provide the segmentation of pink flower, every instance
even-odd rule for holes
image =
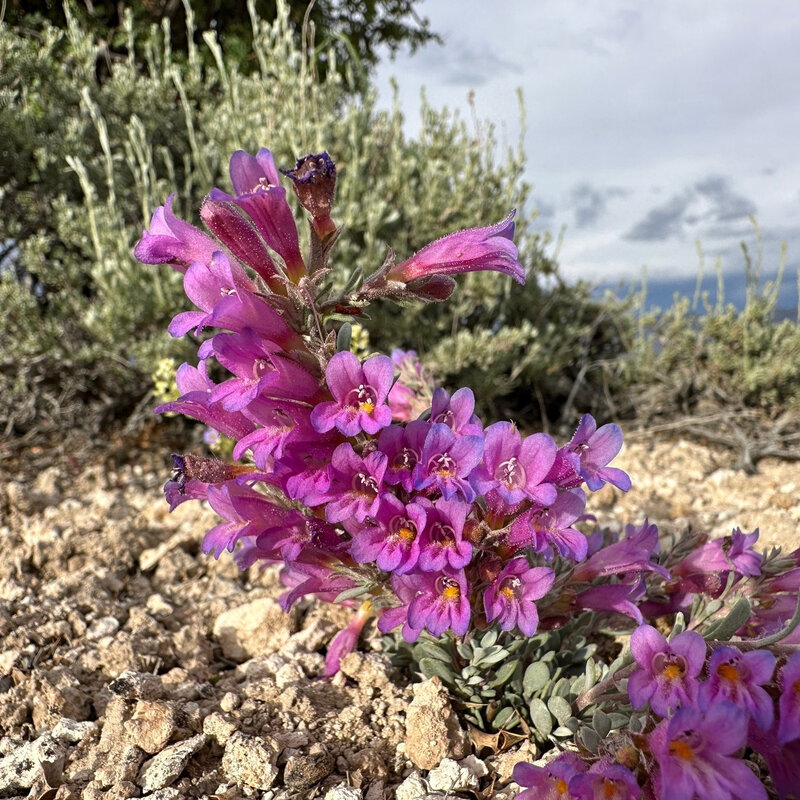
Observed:
[[[406,283],[418,279],[436,275],[449,275],[467,272],[489,270],[501,272],[512,277],[520,284],[525,283],[525,272],[518,260],[518,253],[513,241],[514,225],[512,212],[504,221],[492,226],[465,230],[448,235],[426,246],[409,259],[393,267],[386,276],[390,280]]]

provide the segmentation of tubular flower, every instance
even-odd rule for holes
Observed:
[[[439,275],[451,275],[467,272],[489,270],[501,272],[513,278],[520,284],[525,283],[525,272],[518,260],[518,253],[513,241],[515,211],[504,220],[493,226],[469,229],[448,235],[426,246],[409,259],[393,267],[387,274],[388,279],[405,283],[418,279]]]

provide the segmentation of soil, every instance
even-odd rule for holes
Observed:
[[[512,798],[516,788],[508,782],[514,762],[537,757],[528,742],[502,754],[477,758],[437,679],[413,686],[392,668],[374,637],[345,659],[337,677],[322,679],[325,647],[350,616],[348,611],[309,601],[285,615],[274,600],[281,590],[274,570],[239,572],[228,554],[217,561],[199,551],[199,540],[217,519],[208,508],[188,502],[170,515],[159,490],[170,471],[166,454],[150,452],[123,466],[99,462],[82,468],[74,459],[0,486],[0,797],[67,798],[224,798],[368,800],[444,797]],[[646,516],[667,531],[690,526],[718,535],[760,527],[762,544],[798,548],[800,478],[795,464],[763,460],[756,476],[732,471],[730,454],[685,440],[652,439],[631,440],[614,464],[629,470],[635,487],[626,497],[609,486],[590,499],[589,508],[603,524],[641,523]]]

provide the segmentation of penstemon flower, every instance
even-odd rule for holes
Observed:
[[[203,538],[202,550],[217,557],[231,551],[239,567],[279,565],[284,609],[309,596],[355,609],[352,620],[330,643],[324,673],[334,674],[373,616],[383,634],[399,628],[406,642],[457,636],[456,657],[473,652],[484,670],[507,658],[492,682],[465,666],[448,687],[464,692],[470,708],[485,707],[498,727],[526,718],[552,746],[577,730],[578,753],[564,752],[545,767],[519,764],[513,772],[525,798],[615,798],[619,800],[764,797],[763,789],[737,754],[746,742],[764,757],[783,796],[800,784],[800,662],[796,653],[774,674],[775,657],[755,647],[716,646],[706,666],[706,643],[701,633],[689,629],[668,640],[644,619],[682,611],[696,628],[708,621],[718,636],[754,631],[794,640],[790,620],[800,582],[800,555],[794,553],[779,569],[752,549],[759,534],[736,531],[727,539],[661,553],[655,525],[628,526],[623,539],[604,531],[585,535],[587,495],[608,484],[627,492],[629,475],[610,464],[623,447],[620,427],[583,415],[571,439],[559,446],[548,433],[524,433],[512,422],[485,423],[476,413],[473,390],[435,387],[413,351],[361,358],[349,349],[350,331],[339,322],[378,297],[402,302],[445,300],[456,285],[451,275],[487,269],[525,282],[514,239],[513,214],[497,225],[451,233],[396,265],[392,255],[367,278],[355,276],[340,293],[331,288],[332,258],[339,231],[332,217],[337,168],[326,152],[301,158],[291,170],[278,170],[268,149],[253,155],[239,150],[230,160],[231,193],[213,188],[200,209],[208,234],[172,214],[172,195],[155,213],[134,252],[146,264],[168,264],[182,273],[185,292],[193,306],[171,320],[170,334],[198,336],[197,362],[177,369],[178,397],[155,410],[185,414],[232,440],[235,464],[191,455],[173,456],[174,474],[164,488],[171,509],[188,500],[206,500],[222,519]],[[582,639],[577,674],[560,644],[578,624],[598,618],[629,634],[633,661],[598,684],[613,691],[624,676],[633,712],[619,691],[606,698],[591,682],[601,668],[587,661],[591,647]],[[305,258],[281,173],[291,181],[296,198],[310,215],[310,244]],[[610,734],[611,717],[591,700],[638,718],[640,734]],[[520,638],[557,642],[537,663],[523,664]],[[502,681],[513,683],[507,707]],[[504,651],[497,637],[517,642]],[[595,729],[587,734],[588,711]]]

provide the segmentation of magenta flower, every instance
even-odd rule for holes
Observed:
[[[771,727],[774,716],[773,700],[761,686],[772,679],[775,663],[775,656],[767,650],[754,650],[743,654],[738,648],[731,646],[720,646],[713,651],[708,663],[708,679],[700,687],[698,701],[701,709],[706,710],[721,698],[730,701],[748,713],[760,728],[767,730]]]
[[[646,593],[646,589],[643,579],[631,584],[624,583],[618,584],[599,584],[579,592],[575,598],[575,607],[597,611],[620,613],[633,619],[640,625],[643,621],[643,617],[639,605]]]
[[[706,654],[706,645],[701,635],[693,631],[683,631],[669,643],[662,634],[650,625],[640,625],[632,634],[630,642],[631,652],[640,669],[633,673],[628,680],[628,694],[634,707],[640,708],[649,702],[654,712],[662,716],[668,716],[675,708],[695,704],[697,697],[699,676],[703,668]]]
[[[732,571],[744,576],[760,576],[763,556],[755,552],[751,549],[758,539],[759,535],[758,528],[749,534],[745,534],[736,527],[729,537],[717,538],[695,549],[673,568],[673,575],[684,576],[711,573],[726,573]]]
[[[339,671],[342,658],[355,650],[359,636],[365,624],[373,614],[372,602],[366,601],[360,607],[346,627],[335,635],[329,646],[325,659],[325,676],[332,676]]]
[[[779,715],[778,740],[782,745],[800,738],[800,652],[795,652],[789,659],[781,671],[780,675],[781,693],[779,701]]]
[[[468,480],[470,474],[480,461],[483,453],[483,438],[479,436],[457,436],[445,423],[438,423],[431,426],[427,434],[420,460],[412,474],[414,489],[418,491],[431,487],[441,492],[447,500],[459,493],[468,502],[475,500],[475,492]]]
[[[437,572],[449,567],[455,570],[466,566],[472,558],[472,544],[463,540],[463,530],[469,506],[457,498],[447,499],[441,498],[436,501],[435,506],[427,505],[426,524],[420,539],[419,569],[428,572]]]
[[[631,487],[630,477],[623,470],[606,466],[616,457],[622,447],[623,439],[621,430],[617,424],[606,424],[598,429],[595,419],[586,413],[582,418],[567,447],[580,457],[580,473],[591,491],[597,491],[607,482],[624,491],[628,491]]]
[[[386,400],[394,378],[393,366],[390,358],[385,356],[374,356],[362,364],[351,351],[342,351],[332,357],[326,369],[326,382],[335,400],[319,403],[311,413],[311,424],[320,434],[329,431],[335,427],[344,435],[350,437],[362,431],[373,435],[392,423],[392,414]]]
[[[355,534],[351,546],[350,553],[358,563],[375,562],[380,569],[399,575],[405,574],[416,566],[420,552],[420,535],[426,524],[426,510],[420,503],[412,502],[406,505],[393,495],[388,493],[383,495],[375,519],[376,524],[365,527]]]
[[[340,522],[350,517],[362,523],[368,515],[374,517],[378,510],[386,465],[386,456],[376,450],[362,459],[349,443],[343,443],[336,448],[331,458],[331,482],[328,501],[325,510],[327,522]]]
[[[200,421],[232,439],[239,439],[254,430],[254,423],[239,412],[226,411],[220,407],[212,405],[211,395],[216,386],[207,374],[205,361],[201,361],[197,368],[185,363],[178,368],[176,375],[176,383],[181,393],[177,400],[160,405],[155,409],[155,413],[176,412]]]
[[[458,636],[463,636],[468,629],[470,618],[469,588],[463,570],[453,570],[447,569],[439,573],[416,573],[408,577],[418,591],[408,606],[407,624],[416,637],[425,628],[436,638],[449,628]]]
[[[455,433],[461,435],[481,435],[483,428],[481,421],[474,413],[475,398],[472,390],[466,387],[457,390],[452,396],[444,389],[440,387],[435,389],[431,402],[430,423],[444,423]]]
[[[580,561],[585,558],[588,547],[586,535],[570,526],[581,516],[585,507],[585,496],[581,490],[569,490],[559,494],[548,508],[531,510],[517,517],[511,525],[507,543],[516,548],[533,547],[537,553],[543,553],[547,559],[554,557],[554,550],[565,558]]]
[[[513,780],[526,789],[516,796],[515,800],[576,800],[576,796],[572,794],[569,787],[573,779],[586,771],[586,764],[574,753],[567,751],[558,756],[543,767],[525,763],[517,763],[513,769]]]
[[[670,572],[653,561],[654,551],[658,549],[658,528],[646,521],[639,530],[627,525],[627,537],[599,549],[574,570],[573,581],[590,581],[602,576],[623,575],[629,573],[640,574],[646,571],[656,572],[667,580]]]
[[[515,425],[509,422],[498,422],[488,427],[485,432],[484,456],[482,465],[474,472],[473,483],[479,493],[484,494],[495,491],[506,505],[515,505],[528,498],[540,506],[549,506],[556,500],[557,492],[552,484],[543,482],[554,462],[557,447],[551,437],[543,433],[528,436],[523,440]]]
[[[142,237],[135,247],[134,255],[141,263],[152,264],[171,263],[179,272],[184,272],[194,262],[209,263],[214,252],[221,249],[217,242],[194,226],[176,217],[172,211],[172,204],[175,197],[174,192],[167,199],[164,205],[157,208],[153,214],[150,224],[150,229],[143,231]]]
[[[485,591],[483,600],[487,621],[491,622],[497,620],[501,630],[512,630],[516,625],[525,636],[533,636],[537,630],[539,618],[535,601],[545,596],[552,586],[555,576],[552,570],[542,567],[531,568],[526,558],[515,558],[509,562]]]
[[[265,398],[257,398],[246,407],[244,414],[260,425],[257,429],[240,439],[234,447],[233,457],[238,460],[250,449],[253,454],[253,460],[260,469],[266,470],[270,458],[282,458],[288,447],[299,446],[304,442],[319,441],[319,435],[312,428],[309,421],[310,412],[306,406],[299,403]]]
[[[700,800],[767,800],[767,792],[759,779],[742,760],[734,755],[744,747],[747,734],[748,715],[736,706],[723,700],[714,704],[704,713],[694,708],[680,708],[671,719],[665,720],[650,735],[650,746],[659,766],[657,780],[659,800],[686,800],[691,797]]]
[[[637,800],[642,796],[635,775],[626,767],[620,764],[614,763],[609,758],[605,757],[591,766],[588,773],[575,775],[569,782],[569,793],[577,800]]]
[[[213,223],[220,213],[221,204],[234,205],[248,215],[266,244],[284,260],[289,277],[296,282],[306,273],[306,267],[300,253],[298,235],[293,213],[286,199],[286,191],[279,183],[279,178],[272,155],[268,149],[261,148],[255,157],[243,151],[236,151],[230,159],[230,176],[236,196],[232,196],[216,188],[212,190],[204,204],[206,215]]]
[[[420,459],[430,425],[427,421],[417,420],[411,422],[404,426],[392,425],[383,429],[380,433],[378,442],[380,451],[386,455],[388,460],[387,470],[384,478],[386,483],[393,486],[399,485],[407,492],[411,492],[413,488],[412,474]]]
[[[800,739],[794,739],[787,744],[782,745],[778,740],[777,732],[778,726],[777,720],[769,731],[764,731],[753,725],[749,726],[747,745],[764,757],[769,774],[773,781],[778,797],[783,800],[789,796],[796,798],[797,787],[800,786]]]
[[[518,253],[513,241],[514,225],[512,212],[504,221],[489,227],[469,229],[448,235],[426,246],[409,259],[391,268],[387,275],[388,279],[405,283],[421,278],[438,275],[450,275],[473,271],[492,270],[507,274],[521,284],[525,282],[525,272],[518,260]]]
[[[463,570],[446,570],[440,573],[416,572],[392,578],[392,587],[402,604],[384,609],[378,623],[379,630],[385,634],[399,625],[403,625],[402,635],[407,642],[415,642],[425,627],[434,636],[439,636],[449,627],[458,635],[464,635],[469,625],[470,616],[469,587]]]

